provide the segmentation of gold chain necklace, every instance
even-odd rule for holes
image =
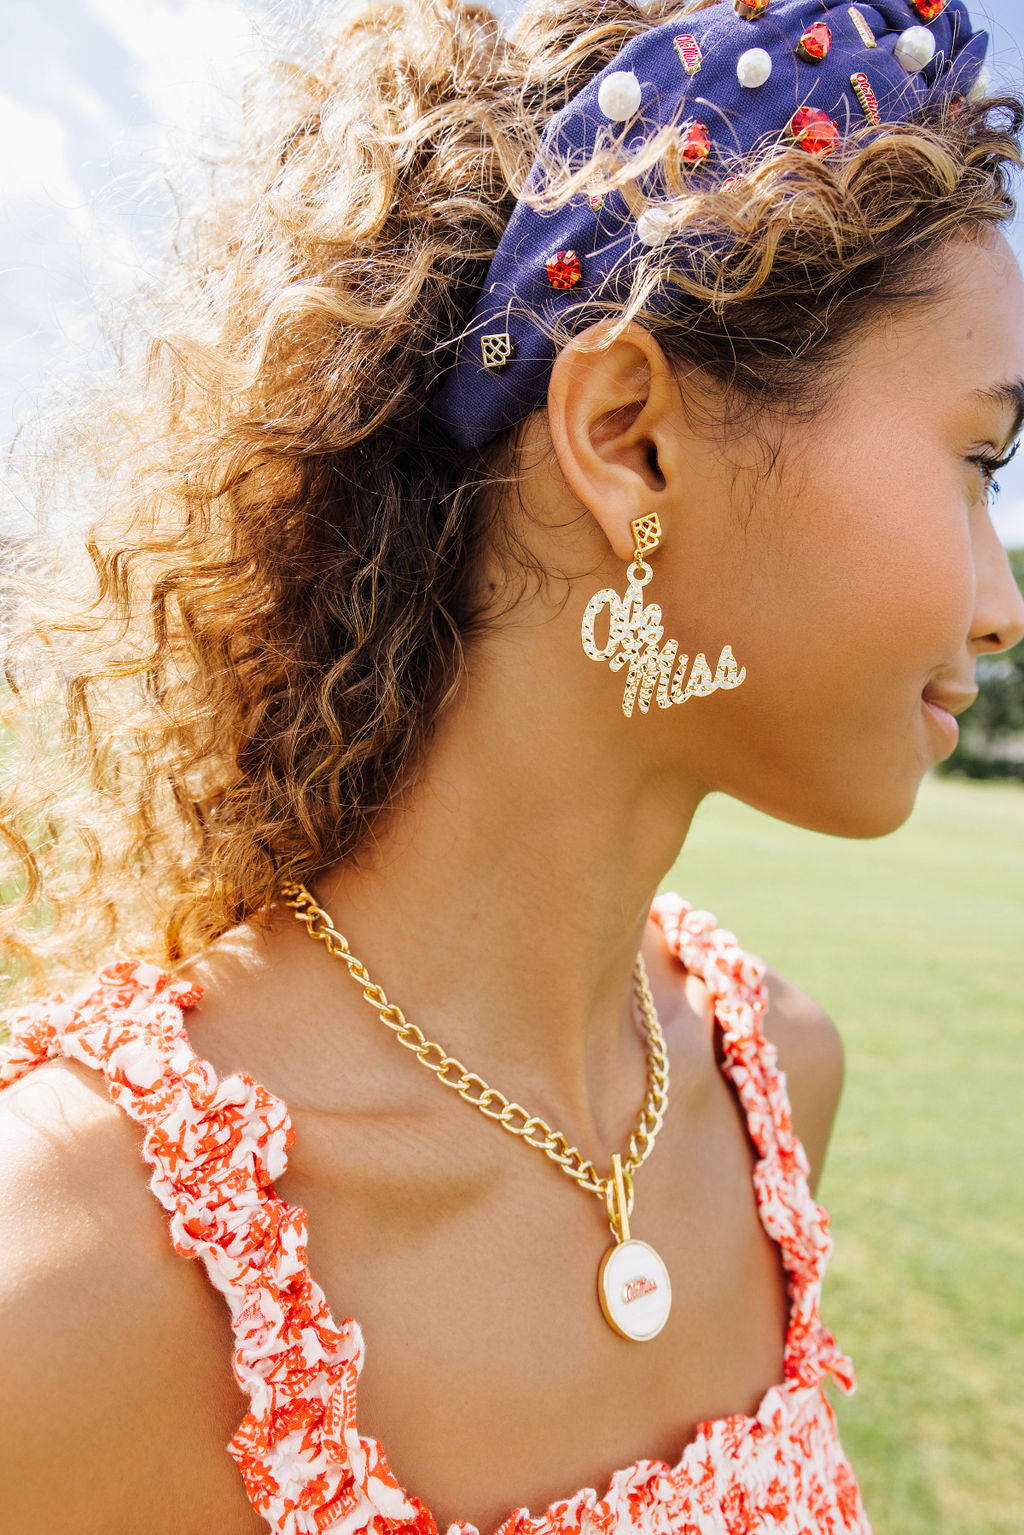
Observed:
[[[647,1092],[637,1127],[630,1138],[626,1157],[613,1153],[611,1174],[603,1179],[591,1162],[540,1117],[529,1113],[425,1036],[371,979],[363,963],[352,953],[347,941],[303,885],[289,882],[281,889],[286,903],[312,936],[322,942],[330,954],[342,960],[383,1023],[437,1079],[510,1133],[540,1150],[583,1189],[603,1199],[615,1244],[603,1256],[598,1277],[598,1295],[606,1320],[621,1337],[644,1342],[661,1332],[671,1308],[671,1284],[664,1262],[651,1246],[631,1237],[629,1224],[634,1202],[634,1174],[651,1154],[668,1103],[669,1069],[665,1045],[642,955],[638,953],[633,974],[634,988],[647,1032]]]

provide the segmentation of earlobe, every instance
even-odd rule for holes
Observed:
[[[611,548],[618,558],[628,560],[633,548],[630,522],[654,511],[661,502],[666,482],[660,464],[658,428],[662,426],[664,375],[671,373],[657,339],[641,326],[632,322],[607,343],[599,346],[600,332],[611,327],[603,320],[575,337],[557,356],[549,381],[548,418],[550,435],[566,485],[600,524]]]

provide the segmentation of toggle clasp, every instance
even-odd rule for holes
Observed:
[[[634,1186],[631,1172],[623,1169],[621,1155],[615,1152],[612,1156],[612,1175],[605,1183],[605,1197],[611,1231],[616,1243],[620,1245],[631,1240],[630,1234],[629,1217],[632,1212],[634,1201]]]

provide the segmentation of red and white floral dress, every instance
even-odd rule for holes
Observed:
[[[306,1213],[274,1194],[294,1138],[286,1106],[243,1071],[220,1080],[190,1045],[183,1017],[202,991],[145,962],[110,963],[76,997],[36,1005],[12,1020],[12,1044],[0,1052],[0,1088],[50,1057],[62,1056],[102,1070],[112,1099],[145,1128],[143,1154],[153,1170],[149,1185],[170,1216],[171,1237],[179,1253],[199,1259],[229,1305],[235,1340],[232,1369],[251,1406],[228,1445],[253,1505],[276,1535],[436,1535],[436,1523],[424,1505],[396,1482],[380,1444],[357,1430],[357,1388],[365,1347],[356,1319],[335,1320],[306,1263]],[[498,1535],[870,1535],[870,1528],[823,1386],[830,1376],[844,1392],[853,1390],[853,1369],[819,1318],[821,1281],[831,1249],[828,1215],[809,1194],[805,1152],[792,1130],[783,1074],[762,1031],[764,964],[740,948],[734,935],[674,894],[665,894],[651,908],[670,951],[708,986],[721,1032],[724,1073],[736,1088],[757,1154],[754,1179],[761,1222],[779,1246],[789,1280],[790,1304],[783,1381],[768,1390],[753,1416],[736,1415],[701,1423],[674,1465],[644,1459],[614,1474],[604,1493],[584,1488],[533,1517],[524,1508],[510,1512]],[[460,1520],[448,1535],[476,1535],[474,1526]]]

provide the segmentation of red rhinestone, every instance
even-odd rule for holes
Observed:
[[[743,19],[752,20],[756,19],[763,15],[768,8],[769,0],[734,0],[734,9]]]
[[[840,135],[838,126],[824,111],[810,107],[802,107],[795,112],[787,125],[788,131],[798,147],[809,153],[824,156],[833,152],[837,146]]]
[[[832,38],[830,26],[823,22],[816,22],[805,30],[798,42],[798,54],[807,62],[821,62],[827,55],[831,46]]]
[[[945,10],[946,0],[911,0],[911,3],[921,17],[928,23],[934,20]]]
[[[581,263],[575,251],[568,249],[556,253],[547,259],[546,271],[549,282],[556,288],[562,290],[571,289],[582,277]]]
[[[686,128],[681,141],[681,153],[684,160],[690,163],[697,163],[707,158],[711,147],[708,129],[702,122],[693,122]]]

